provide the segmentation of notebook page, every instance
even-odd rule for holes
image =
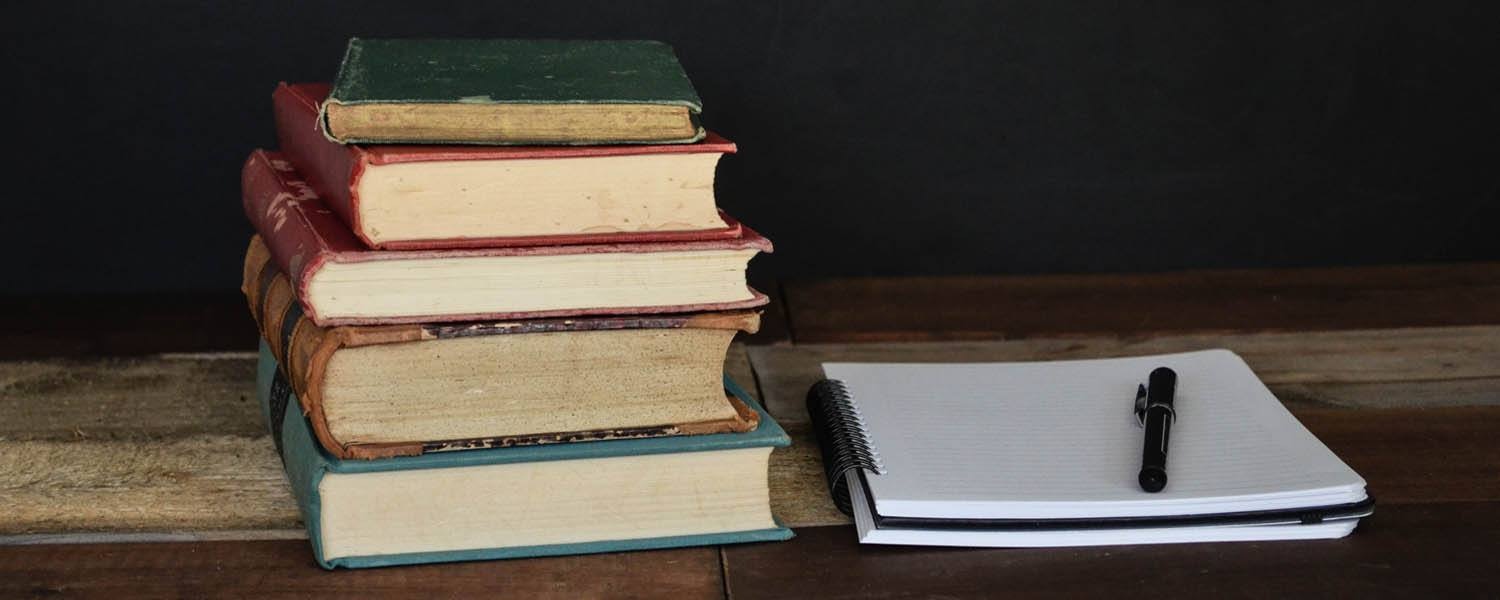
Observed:
[[[854,519],[861,543],[909,545],[983,547],[1059,547],[1241,541],[1318,539],[1340,538],[1349,535],[1357,525],[1359,519],[1344,519],[1309,525],[1228,525],[1146,528],[1019,531],[877,528],[865,502],[855,501],[853,505]],[[851,491],[862,497],[863,491],[857,478],[850,481]]]
[[[877,511],[884,515],[938,518],[1087,518],[1121,516],[1157,516],[1296,508],[1355,502],[1364,499],[1364,481],[1295,420],[1238,356],[1224,350],[1102,360],[1014,363],[926,364],[825,363],[826,376],[843,381],[865,417],[868,432],[887,469],[885,475],[866,474]],[[1144,436],[1132,413],[1136,387],[1157,366],[1171,367],[1179,374],[1175,406],[1179,418],[1172,427],[1167,467],[1170,484],[1159,494],[1142,493],[1137,482]]]

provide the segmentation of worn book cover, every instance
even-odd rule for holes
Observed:
[[[744,225],[734,239],[638,243],[588,244],[470,249],[392,251],[372,250],[362,244],[282,155],[258,150],[251,154],[242,171],[242,197],[247,217],[264,241],[277,268],[288,275],[307,318],[321,326],[358,324],[420,323],[611,314],[646,314],[744,309],[764,305],[768,298],[744,284],[744,264],[757,252],[771,252],[771,242]],[[349,274],[328,282],[330,288],[380,264],[396,268],[376,281],[406,280],[399,288],[380,287],[380,292],[425,294],[420,304],[399,311],[380,307],[349,313],[326,314],[317,294],[308,294],[320,272],[339,265]],[[580,290],[561,304],[534,294],[536,302],[507,304],[507,294],[543,275],[565,275],[573,271],[546,266],[523,277],[481,270],[514,264],[533,265],[545,257],[558,257],[585,271]],[[714,259],[716,268],[684,271],[678,286],[687,292],[704,286],[691,277],[714,276],[712,295],[677,294],[672,288],[643,279],[626,287],[616,285],[596,290],[587,286],[620,271],[622,261],[636,266],[642,279],[671,265],[653,260],[681,262],[695,257]],[[325,301],[358,299],[370,294],[360,289],[356,293],[324,294]],[[446,308],[442,303],[463,293],[474,297],[474,301]],[[628,299],[604,298],[610,293],[627,293]],[[437,284],[413,277],[436,276]],[[594,304],[611,299],[612,305]]]
[[[414,39],[356,39],[351,39],[320,122],[330,138],[343,142],[454,144],[550,144],[685,143],[701,139],[704,134],[696,119],[703,105],[671,47],[661,42],[640,40]]]
[[[338,144],[329,140],[318,130],[319,106],[329,93],[329,85],[317,83],[280,84],[273,94],[273,107],[281,153],[287,156],[328,207],[333,210],[368,247],[389,249],[427,249],[598,243],[729,239],[739,236],[739,224],[714,211],[712,181],[697,200],[706,216],[695,223],[650,222],[653,217],[660,219],[676,215],[643,199],[639,184],[628,190],[614,189],[605,183],[579,189],[594,196],[596,207],[579,201],[574,220],[590,214],[607,216],[568,233],[504,235],[486,235],[484,230],[507,231],[514,214],[493,218],[473,218],[464,225],[467,235],[450,234],[434,238],[393,237],[392,231],[371,232],[365,222],[361,191],[367,173],[390,166],[429,165],[450,171],[457,165],[491,165],[502,171],[515,161],[671,155],[700,155],[712,157],[736,152],[735,144],[713,133],[695,143],[675,145],[559,146],[466,146]],[[455,192],[448,194],[454,206],[427,206],[422,209],[431,214],[448,214],[474,202]],[[485,184],[486,199],[523,192],[495,188],[494,184]],[[557,182],[542,191],[554,195],[563,182]],[[663,175],[661,185],[683,185]],[[547,204],[562,204],[553,197]],[[683,198],[673,198],[679,205]]]
[[[362,461],[344,461],[321,450],[296,395],[281,377],[269,347],[262,342],[258,370],[257,395],[303,517],[316,560],[325,568],[361,568],[407,564],[607,552],[674,547],[786,540],[793,532],[768,518],[765,527],[741,530],[703,527],[698,530],[683,530],[674,535],[645,537],[601,533],[589,541],[534,545],[498,545],[417,552],[392,551],[361,555],[340,555],[327,549],[326,528],[330,522],[341,522],[338,514],[326,514],[340,508],[325,506],[328,477],[447,469],[470,470],[492,466],[564,461],[598,464],[590,459],[717,452],[788,446],[791,439],[760,405],[725,376],[725,389],[758,414],[758,425],[753,431],[696,436],[623,440],[594,443],[501,448]],[[524,528],[547,525],[528,522],[522,514],[479,525],[502,540]],[[578,507],[585,538],[590,530],[589,519],[603,519],[606,524],[610,510],[590,516],[580,514],[589,507]],[[396,479],[376,484],[377,489],[402,491]],[[442,514],[421,516],[431,522],[442,523],[451,518]],[[763,464],[758,472],[744,476],[766,477]],[[358,504],[370,501],[357,497],[351,501]],[[768,516],[768,505],[759,509]],[[769,503],[764,496],[756,504]],[[580,482],[588,475],[577,473]]]
[[[366,441],[342,439],[330,424],[323,398],[331,364],[341,350],[381,345],[418,344],[496,336],[518,336],[569,333],[593,336],[588,351],[611,352],[610,340],[600,338],[600,332],[657,331],[656,339],[674,331],[716,330],[723,345],[738,331],[755,332],[760,318],[754,311],[741,311],[671,315],[602,317],[461,323],[452,325],[431,324],[319,327],[305,317],[286,277],[279,271],[257,236],[247,254],[242,288],[261,334],[302,403],[318,442],[331,455],[346,459],[362,459],[480,448],[680,435],[694,435],[754,429],[757,415],[730,396],[714,420],[641,424],[626,404],[624,384],[615,380],[612,396],[589,404],[588,414],[617,414],[609,421],[631,425],[582,430],[538,431],[449,439]],[[486,365],[475,365],[464,369],[472,379],[462,395],[447,402],[465,401],[464,406],[484,406],[498,411],[521,395],[520,390],[481,390]],[[632,358],[657,389],[647,395],[662,396],[665,374],[638,357],[617,357],[617,362],[631,363]],[[721,370],[722,352],[711,356],[693,354],[706,369]],[[447,363],[464,360],[469,354],[451,347],[446,353],[433,349]],[[508,373],[530,373],[538,368],[512,359],[504,370]],[[571,381],[607,375],[603,364],[595,364],[591,372],[570,376]],[[466,425],[486,423],[491,415],[467,413],[461,419]],[[474,405],[476,393],[497,394],[504,401]],[[477,355],[493,359],[510,356],[493,350]],[[542,402],[562,392],[554,387],[554,393],[533,400]],[[664,339],[666,349],[684,344]],[[673,366],[683,367],[688,358],[677,358]],[[630,347],[626,341],[619,341],[620,350]],[[526,359],[545,360],[534,355]]]

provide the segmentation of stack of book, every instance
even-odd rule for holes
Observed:
[[[327,568],[562,554],[786,539],[792,534],[770,515],[767,470],[771,448],[789,443],[782,429],[722,373],[725,354],[737,331],[755,332],[766,297],[746,285],[746,264],[771,243],[716,209],[714,167],[735,145],[699,126],[700,101],[670,48],[660,43],[496,40],[354,40],[333,84],[283,84],[272,94],[280,152],[255,150],[241,173],[245,209],[257,232],[247,252],[242,286],[263,337],[257,389],[319,563]]]

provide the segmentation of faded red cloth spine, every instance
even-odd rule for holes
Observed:
[[[325,206],[334,211],[365,245],[369,247],[369,241],[361,232],[362,228],[358,218],[358,199],[354,191],[367,157],[359,146],[345,146],[326,139],[317,125],[318,103],[327,92],[326,86],[304,85],[289,85],[282,82],[273,94],[273,109],[280,149],[317,193]],[[309,96],[319,91],[317,87],[322,87],[322,96]]]
[[[250,155],[242,169],[242,201],[246,215],[265,242],[278,267],[286,274],[301,297],[310,276],[324,262],[339,252],[362,250],[363,246],[326,206],[308,184],[300,179],[292,166],[284,157],[257,150]]]

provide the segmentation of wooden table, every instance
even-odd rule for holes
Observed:
[[[15,298],[0,301],[0,442],[0,511],[0,580],[0,597],[447,596],[750,598],[1069,596],[1076,595],[1155,596],[1165,589],[1183,595],[1500,596],[1500,264],[1203,272],[1147,275],[861,279],[782,282],[765,331],[731,353],[730,367],[787,427],[798,443],[773,461],[773,507],[798,530],[796,539],[782,543],[324,573],[314,565],[255,410],[249,378],[254,333],[239,299],[231,295]],[[822,360],[1006,360],[1121,355],[1225,346],[1240,352],[1309,428],[1365,477],[1379,502],[1376,514],[1345,540],[1030,550],[859,547],[851,529],[818,492],[817,464],[797,402]]]

